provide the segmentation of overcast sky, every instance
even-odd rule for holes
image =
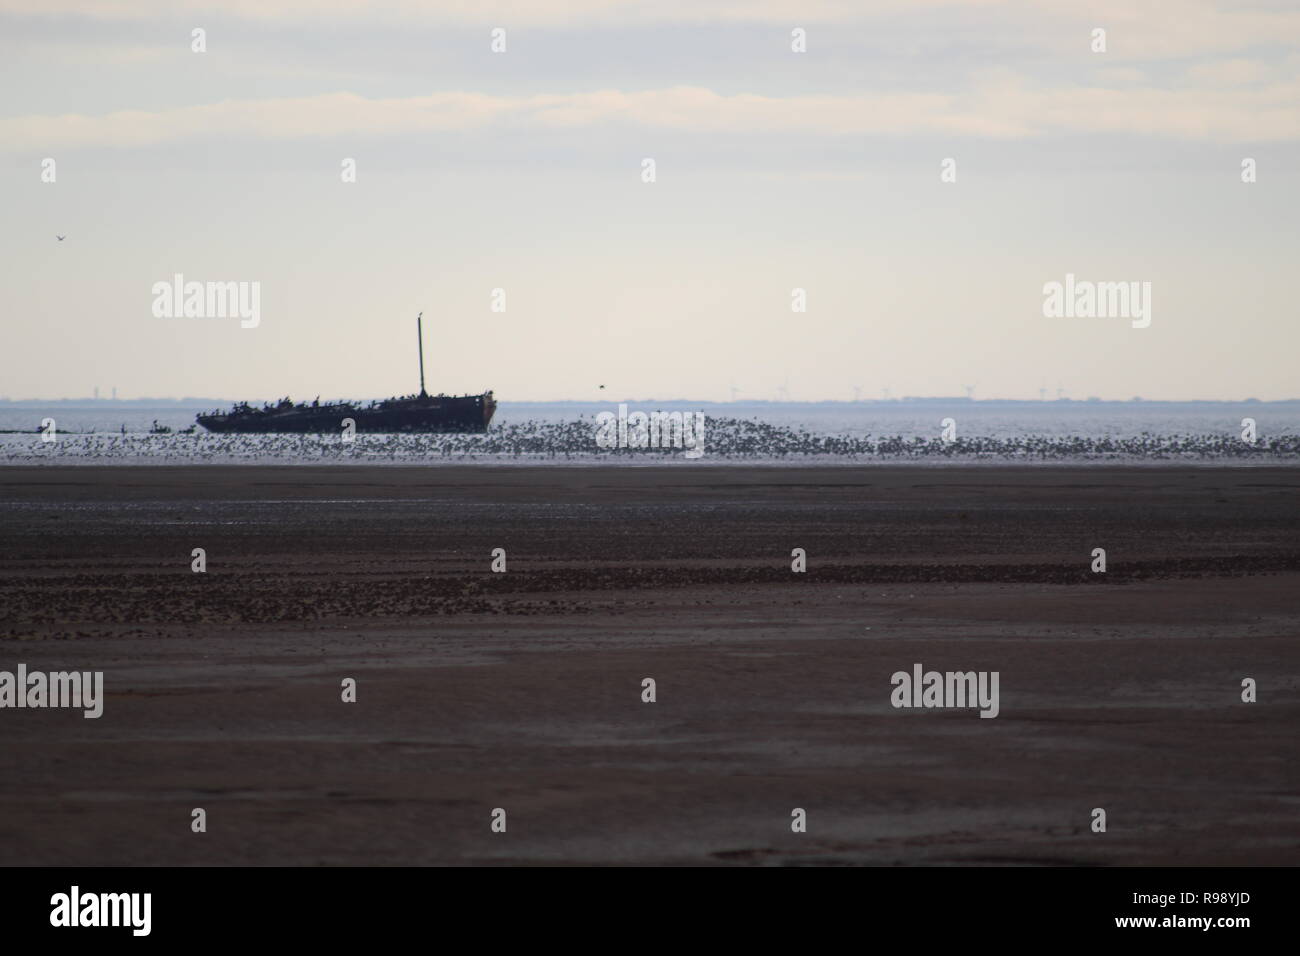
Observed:
[[[424,311],[430,391],[496,391],[499,400],[632,397],[751,398],[836,399],[905,394],[1037,398],[1041,387],[1076,398],[1297,398],[1297,234],[1300,221],[1300,4],[1238,0],[1031,3],[997,0],[778,3],[765,0],[567,0],[345,3],[340,0],[0,0],[0,315],[0,397],[70,397],[117,385],[120,396],[379,397],[417,389],[414,316]],[[1126,318],[1045,318],[1043,286],[1070,273],[1079,280],[1151,282],[1151,325],[1139,329]],[[261,321],[155,317],[153,286],[179,272],[188,280],[260,282]],[[791,312],[793,288],[807,290],[807,313]],[[940,182],[943,159],[956,160],[956,182]],[[1256,160],[1257,183],[1242,183],[1244,158]],[[807,53],[791,51],[794,29],[806,30]],[[505,289],[505,313],[490,311],[494,288]],[[206,30],[206,52],[192,52],[193,29]],[[344,159],[356,160],[356,182],[341,181]],[[656,161],[656,182],[642,182],[643,159]],[[1093,29],[1105,28],[1106,52],[1093,52]],[[506,52],[491,52],[496,27],[505,29]],[[43,160],[55,160],[56,181],[42,182]]]

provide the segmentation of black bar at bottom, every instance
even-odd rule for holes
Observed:
[[[826,932],[845,933],[860,943],[910,936],[917,943],[951,940],[976,946],[990,942],[1098,939],[1181,945],[1194,939],[1228,945],[1284,937],[1296,874],[1292,868],[1004,868],[874,868],[778,879],[770,873],[683,885],[697,876],[656,874],[609,873],[594,882],[579,872],[514,875],[406,868],[334,869],[239,868],[211,869],[8,869],[0,872],[0,920],[6,941],[158,943],[212,944],[285,940],[298,948],[406,937],[453,945],[495,944],[511,936],[537,943],[585,938],[615,947],[640,940],[671,945],[720,933],[733,945],[749,937],[768,945],[790,933],[814,950],[830,942]],[[116,922],[118,926],[71,926],[71,922]],[[72,918],[74,886],[78,913]]]

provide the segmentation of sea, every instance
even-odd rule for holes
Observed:
[[[954,398],[851,402],[690,402],[628,399],[624,402],[502,402],[487,435],[359,435],[350,443],[335,435],[215,435],[180,432],[194,424],[195,414],[230,406],[217,401],[0,403],[0,464],[348,463],[586,463],[651,464],[677,460],[786,463],[1019,461],[1032,462],[1106,461],[1284,463],[1300,462],[1300,402],[982,401]],[[620,404],[629,412],[701,413],[705,423],[703,454],[687,456],[681,448],[600,448],[594,438],[599,415],[619,413]]]

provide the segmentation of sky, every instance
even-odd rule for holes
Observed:
[[[462,393],[494,389],[499,400],[642,398],[834,400],[883,394],[1037,398],[1041,389],[1079,399],[1279,399],[1299,397],[1296,279],[1300,204],[1300,3],[1215,0],[1031,3],[1014,0],[804,0],[349,2],[339,0],[0,0],[0,397],[150,396],[377,398],[418,389],[415,316],[423,312],[428,390]],[[1150,283],[1149,325],[1123,316],[1045,316],[1045,284],[1084,281]],[[184,281],[258,283],[259,317],[158,315],[157,284]]]

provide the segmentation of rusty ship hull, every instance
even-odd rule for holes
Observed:
[[[344,401],[328,403],[295,403],[286,398],[274,405],[254,406],[244,402],[227,411],[196,415],[196,422],[208,431],[219,433],[341,433],[350,428],[358,433],[481,433],[488,429],[497,406],[491,390],[475,395],[429,395],[425,389],[421,312],[417,317],[417,341],[420,376],[419,394],[360,404]]]
[[[357,433],[467,433],[486,432],[497,407],[492,391],[481,394],[461,396],[428,395],[390,399],[370,404],[357,404],[346,402],[307,405],[282,403],[274,406],[238,406],[230,411],[197,415],[196,422],[209,431],[219,433],[339,433],[348,427],[346,421],[350,419]]]

